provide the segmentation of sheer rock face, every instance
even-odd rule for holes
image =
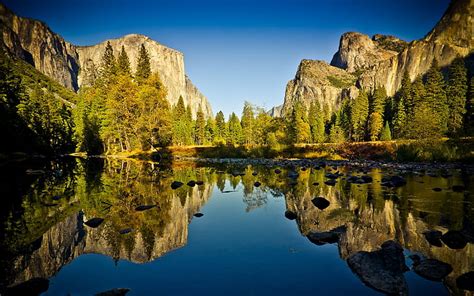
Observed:
[[[377,87],[384,86],[389,96],[393,96],[400,87],[403,74],[407,71],[412,80],[428,71],[436,58],[440,66],[449,65],[456,57],[465,57],[471,53],[474,48],[474,0],[453,0],[444,15],[431,32],[422,39],[407,43],[393,36],[375,35],[371,38],[361,33],[350,32],[342,35],[338,51],[331,60],[331,65],[338,68],[347,74],[352,73],[356,77],[352,86],[342,85],[329,89],[321,82],[324,78],[308,75],[300,70],[301,64],[294,80],[288,82],[284,102],[283,111],[290,110],[296,101],[302,101],[305,105],[314,100],[320,103],[328,103],[331,110],[337,110],[342,99],[353,97],[356,92],[352,90],[357,86],[370,92]],[[313,72],[324,71],[330,67],[324,63],[320,62],[313,65]],[[340,95],[348,92],[352,95],[346,96]]]
[[[28,62],[41,72],[59,82],[66,87],[75,90],[78,88],[77,79],[79,68],[77,61],[78,57],[75,46],[67,42],[60,36],[51,31],[44,23],[35,20],[19,17],[9,10],[0,2],[0,31],[1,35],[0,42],[0,46],[12,54]]]
[[[380,40],[380,41],[375,41],[369,38],[369,36],[355,32],[349,32],[342,35],[340,41],[339,50],[334,56],[331,62],[331,65],[346,70],[351,73],[355,72],[359,70],[364,70],[380,61],[387,60],[398,53],[395,51],[386,49],[381,45],[385,42],[380,42],[382,40],[392,40],[392,43],[397,43],[394,37],[391,38],[380,35],[373,39]]]
[[[17,16],[0,3],[0,46],[11,54],[27,61],[40,71],[66,87],[77,91],[83,84],[90,72],[100,68],[100,63],[107,41],[91,46],[76,46],[67,42],[60,36],[53,32],[42,22]],[[185,74],[184,57],[181,52],[167,47],[143,35],[132,34],[116,39],[109,40],[117,57],[123,44],[129,57],[132,70],[136,70],[136,63],[141,43],[148,50],[152,71],[157,71],[168,91],[167,99],[172,104],[176,104],[181,95],[186,104],[190,104],[194,116],[201,105],[206,118],[212,115],[211,107],[206,97],[196,88]]]
[[[323,61],[311,60],[303,60],[300,64],[295,79],[288,82],[285,94],[285,99],[282,110],[283,115],[287,114],[298,101],[302,102],[305,107],[309,108],[311,102],[318,102],[322,108],[328,108],[328,111],[332,112],[336,110],[340,107],[342,101],[347,98],[354,98],[358,93],[356,87],[351,87],[355,81],[355,76],[339,68],[330,65]],[[341,85],[347,85],[347,88],[338,87]]]

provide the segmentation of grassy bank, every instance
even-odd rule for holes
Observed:
[[[308,158],[312,159],[317,158],[331,160],[369,160],[411,162],[474,162],[474,139],[469,138],[455,140],[444,139],[425,141],[387,141],[348,143],[301,144],[292,146],[269,147],[265,146],[190,146],[175,146],[164,148],[156,152],[131,151],[117,154],[113,157],[133,158],[159,161],[176,158]]]

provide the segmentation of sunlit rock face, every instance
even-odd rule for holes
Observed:
[[[200,106],[207,118],[212,115],[211,107],[207,99],[192,83],[185,73],[184,56],[181,52],[167,47],[145,36],[136,34],[127,35],[117,39],[107,40],[99,44],[91,46],[76,46],[66,41],[59,35],[51,31],[47,25],[39,21],[17,16],[0,3],[0,29],[1,33],[0,46],[11,54],[24,60],[35,66],[39,71],[52,78],[64,86],[76,91],[87,81],[86,77],[90,77],[92,71],[97,71],[101,65],[101,59],[108,41],[110,42],[117,57],[123,44],[129,57],[132,70],[136,70],[136,63],[140,47],[143,43],[150,56],[151,70],[159,73],[162,80],[168,91],[167,98],[171,104],[176,104],[181,95],[186,105],[190,104],[193,115],[195,115]]]
[[[453,0],[444,15],[431,32],[422,39],[407,43],[393,36],[375,35],[371,38],[361,33],[351,32],[343,34],[340,40],[339,48],[331,62],[332,66],[344,70],[339,75],[354,75],[353,83],[346,85],[341,84],[329,89],[324,81],[329,69],[333,73],[338,72],[323,62],[313,62],[311,72],[301,71],[301,65],[308,62],[303,60],[298,69],[295,79],[288,82],[284,100],[284,113],[291,109],[296,101],[300,101],[307,105],[312,101],[330,105],[330,110],[337,110],[341,100],[352,98],[358,93],[353,88],[363,89],[369,92],[378,87],[385,87],[388,95],[393,96],[400,87],[403,75],[406,71],[412,80],[427,72],[435,59],[442,67],[450,64],[455,58],[468,56],[474,48],[474,0]],[[311,75],[311,73],[322,73],[317,75]]]
[[[344,70],[330,65],[323,61],[311,60],[303,60],[300,64],[295,79],[288,82],[285,93],[285,98],[281,113],[284,115],[288,114],[296,102],[301,102],[308,109],[312,101],[320,104],[320,107],[328,112],[333,112],[339,108],[343,100],[357,97],[358,91],[354,85],[356,77]],[[347,88],[339,87],[346,84]]]

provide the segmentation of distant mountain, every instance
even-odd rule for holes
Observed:
[[[407,71],[412,80],[428,71],[435,58],[441,66],[448,66],[455,58],[468,56],[474,50],[474,0],[453,0],[444,15],[431,32],[421,39],[408,43],[395,37],[377,34],[372,37],[359,33],[353,32],[346,33],[341,36],[339,47],[330,64],[321,61],[303,60],[299,66],[295,78],[288,82],[283,105],[283,115],[290,110],[296,101],[300,101],[308,107],[313,100],[332,111],[337,110],[343,100],[356,97],[361,88],[370,91],[378,87],[385,87],[388,95],[393,96],[400,87],[403,74]]]
[[[201,106],[206,116],[212,116],[212,109],[207,99],[192,83],[185,73],[184,60],[184,55],[180,52],[162,45],[146,36],[134,34],[121,37],[117,39],[107,40],[99,44],[91,46],[76,46],[66,41],[59,35],[51,31],[47,25],[39,21],[17,16],[4,5],[0,3],[0,46],[10,54],[28,62],[41,72],[68,88],[76,91],[83,85],[90,72],[100,67],[100,59],[109,40],[117,56],[123,44],[130,59],[132,71],[136,66],[136,58],[142,43],[148,51],[151,59],[151,69],[159,73],[168,91],[167,99],[171,104],[175,104],[181,95],[186,104],[190,104],[194,115]]]

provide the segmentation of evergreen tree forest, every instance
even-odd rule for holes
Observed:
[[[474,80],[463,59],[456,59],[448,67],[441,69],[435,61],[429,71],[422,77],[411,78],[406,74],[402,77],[401,88],[393,97],[388,97],[384,88],[377,88],[371,91],[361,90],[356,98],[343,101],[339,109],[332,113],[328,112],[329,108],[316,102],[306,106],[298,102],[280,118],[270,116],[264,109],[245,101],[241,114],[231,113],[227,119],[221,110],[207,119],[200,106],[195,115],[183,97],[179,97],[176,104],[172,106],[167,99],[167,91],[158,74],[151,71],[150,58],[145,47],[140,45],[136,71],[132,73],[129,57],[123,47],[116,54],[109,43],[103,54],[100,67],[91,75],[95,78],[76,94],[62,87],[24,62],[15,60],[2,53],[0,64],[0,123],[6,144],[2,146],[2,152],[33,151],[53,154],[76,151],[91,154],[110,154],[126,151],[151,151],[170,145],[184,146],[195,145],[263,145],[274,147],[285,145],[328,142],[333,143],[369,141],[385,141],[401,139],[434,139],[444,137],[456,138],[473,135],[473,122]]]

